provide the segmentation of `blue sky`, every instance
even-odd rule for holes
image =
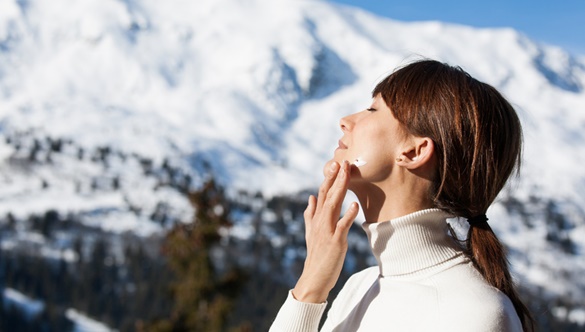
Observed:
[[[561,0],[557,1],[533,0],[480,0],[455,1],[451,0],[405,0],[401,1],[367,0],[329,0],[334,2],[346,4],[365,9],[378,15],[404,21],[436,20],[463,24],[478,27],[511,27],[524,33],[532,39],[537,41],[560,46],[575,54],[585,55],[585,0]]]

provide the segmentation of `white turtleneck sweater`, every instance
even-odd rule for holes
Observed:
[[[456,331],[472,332],[491,331],[522,331],[521,323],[509,298],[497,289],[488,284],[449,235],[446,220],[451,216],[438,209],[427,209],[385,222],[363,224],[378,265],[354,274],[343,287],[328,312],[327,318],[321,331]],[[270,330],[274,332],[287,331],[317,331],[326,303],[317,304],[298,302],[289,291],[288,297],[281,308]]]

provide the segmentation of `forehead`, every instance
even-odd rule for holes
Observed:
[[[378,108],[376,109],[383,108],[388,108],[388,107],[383,99],[380,94],[377,94],[372,100],[372,104],[371,104],[373,108]]]
[[[382,113],[388,116],[393,120],[396,120],[395,116],[390,108],[386,103],[382,97],[381,94],[377,94],[376,96],[372,98],[371,108],[373,108],[377,110],[382,111]]]

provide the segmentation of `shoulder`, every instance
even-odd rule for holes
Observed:
[[[375,266],[363,270],[352,275],[346,282],[342,288],[337,296],[335,301],[344,298],[351,298],[356,296],[361,297],[372,285],[379,277],[379,268]]]
[[[520,320],[510,299],[501,291],[487,283],[478,271],[474,268],[472,263],[458,265],[450,272],[449,281],[444,283],[439,288],[439,299],[441,310],[441,316],[452,331],[522,331]]]
[[[374,266],[365,269],[354,274],[349,278],[344,286],[344,288],[362,284],[365,282],[369,283],[375,281],[380,276],[380,271],[378,266]]]
[[[344,314],[349,309],[353,308],[365,295],[375,283],[379,276],[379,268],[375,266],[363,270],[352,275],[346,282],[334,300],[328,314],[329,318]]]

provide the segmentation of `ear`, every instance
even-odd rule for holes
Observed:
[[[413,170],[426,165],[430,163],[434,154],[434,142],[429,137],[412,137],[408,144],[405,145],[400,154],[396,159],[396,165]]]

